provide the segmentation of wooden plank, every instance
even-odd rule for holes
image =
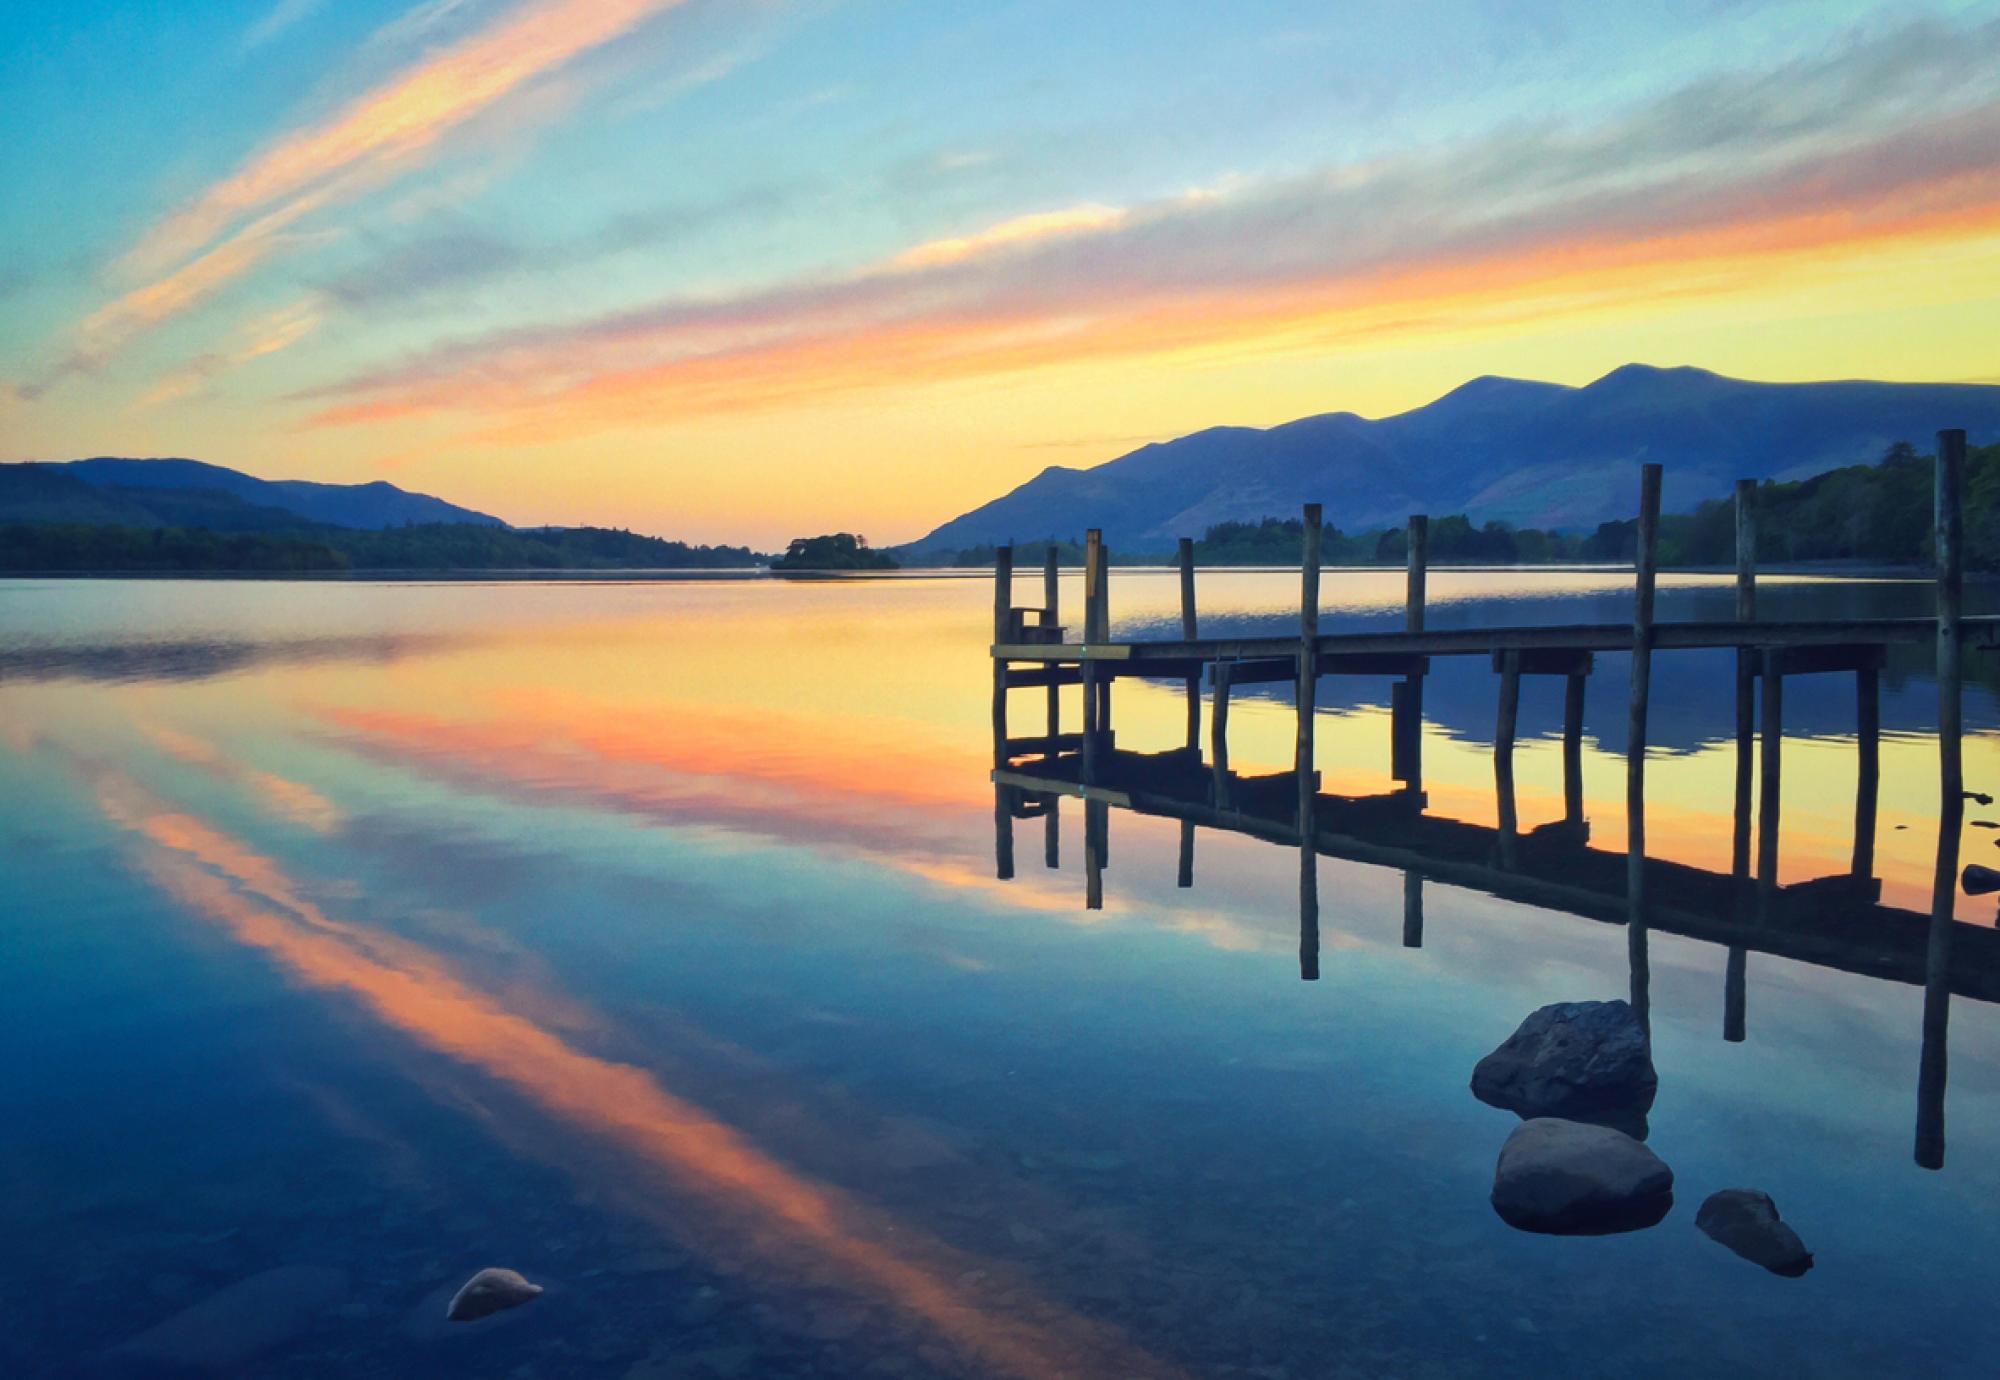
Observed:
[[[1036,755],[1045,756],[1080,751],[1084,736],[1080,733],[1059,733],[1054,735],[1039,735],[1006,739],[1006,747],[1009,758],[1021,756]]]
[[[1493,669],[1500,672],[1502,658],[1513,656],[1517,674],[1573,677],[1588,676],[1594,672],[1594,653],[1585,649],[1525,648],[1511,651],[1497,651],[1493,653]]]
[[[1051,705],[1055,705],[1054,691],[1061,686],[1080,684],[1083,677],[1082,667],[1073,665],[1051,665],[1036,667],[1014,667],[1006,671],[1006,684],[1011,688],[1049,687],[1051,693]],[[1057,721],[1052,713],[1051,723],[1052,728]]]
[[[1318,662],[1320,674],[1336,674],[1370,676],[1420,677],[1428,671],[1429,657],[1420,654],[1367,652],[1354,653],[1335,652],[1319,655]]]

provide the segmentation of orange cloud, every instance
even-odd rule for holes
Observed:
[[[1410,190],[1384,188],[1379,227],[1357,229],[1353,243],[1301,243],[1298,223],[1370,216],[1369,183],[1332,178],[1254,195],[1183,198],[1129,213],[1099,207],[1020,218],[963,239],[933,242],[850,279],[758,293],[733,302],[669,304],[562,331],[498,337],[445,351],[406,370],[350,380],[312,426],[369,424],[446,411],[481,417],[471,441],[534,445],[618,427],[788,406],[836,394],[1165,354],[1303,353],[1427,332],[1454,332],[1768,289],[1887,251],[2000,236],[2000,107],[1991,105],[1831,157],[1822,152],[1782,169],[1678,179],[1639,193],[1602,187],[1610,172],[1585,166],[1573,202],[1542,203],[1436,230],[1426,179],[1409,172]]]
[[[158,885],[184,908],[314,987],[350,996],[387,1027],[508,1085],[536,1106],[739,1221],[728,1250],[769,1250],[773,1243],[817,1263],[827,1285],[873,1293],[955,1345],[982,1373],[1051,1378],[1081,1373],[1165,1375],[1170,1371],[1111,1332],[1015,1284],[1007,1315],[988,1312],[956,1282],[976,1267],[991,1268],[886,1217],[839,1190],[788,1169],[734,1130],[663,1088],[647,1070],[591,1055],[462,981],[417,946],[332,919],[303,898],[276,864],[187,816],[162,810],[122,781],[99,783],[105,813],[146,840],[145,866]]]
[[[219,778],[241,783],[256,793],[264,803],[289,820],[320,834],[331,833],[341,825],[345,815],[331,800],[309,786],[229,758],[210,743],[162,726],[152,725],[141,729],[156,747],[176,759],[202,769]]]

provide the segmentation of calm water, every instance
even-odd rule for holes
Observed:
[[[1401,873],[1331,860],[1320,863],[1322,981],[1298,981],[1297,853],[1230,833],[1200,833],[1192,888],[1176,887],[1177,825],[1114,811],[1103,910],[1084,909],[1080,809],[1064,817],[1060,868],[1041,866],[1041,823],[1023,824],[1018,876],[997,881],[988,717],[991,586],[982,580],[614,585],[0,583],[0,1038],[11,1055],[0,1072],[1,1375],[90,1374],[118,1344],[165,1323],[197,1368],[256,1376],[1357,1376],[1793,1374],[1991,1376],[2000,1339],[1990,1288],[2000,1236],[2000,1018],[1978,1000],[1953,1005],[1946,1167],[1912,1162],[1921,988],[1752,955],[1745,1043],[1722,1042],[1723,950],[1655,931],[1650,989],[1659,1092],[1649,1142],[1678,1174],[1676,1210],[1651,1231],[1579,1240],[1516,1233],[1487,1204],[1496,1152],[1516,1120],[1466,1091],[1472,1065],[1542,1003],[1627,994],[1624,930],[1432,883],[1422,949],[1404,948]],[[1733,761],[1727,660],[1669,653],[1657,659],[1647,835],[1657,857],[1727,870]],[[1783,881],[1844,871],[1855,817],[1852,678],[1788,681]],[[1917,661],[1885,675],[1877,869],[1886,903],[1926,909],[1936,818],[1935,691]],[[1441,663],[1427,690],[1426,780],[1433,812],[1491,825],[1493,675],[1470,659]],[[1630,592],[1616,574],[1433,575],[1433,624],[1626,618]],[[1325,681],[1318,752],[1328,791],[1388,790],[1387,681]],[[1694,1206],[1728,1185],[1766,1189],[1818,1256],[1805,1279],[1771,1277],[1698,1233]],[[1588,689],[1584,774],[1593,842],[1622,843],[1624,659],[1604,657]],[[1527,683],[1516,771],[1523,827],[1561,817],[1560,681]],[[1928,612],[1922,584],[1769,581],[1767,617]],[[1204,576],[1204,632],[1294,628],[1295,576]],[[444,1298],[480,1266],[514,1266],[550,1287],[533,1305],[471,1328],[442,1324]],[[1230,741],[1237,770],[1290,765],[1289,692],[1240,694]],[[1180,691],[1120,683],[1120,748],[1173,747],[1185,721]],[[1395,622],[1402,583],[1394,573],[1327,577],[1331,626]],[[1168,629],[1172,579],[1118,571],[1111,584],[1118,631]],[[2000,786],[2000,714],[1980,687],[1968,691],[1967,784]],[[1667,579],[1663,618],[1727,616],[1722,580]],[[1965,858],[2000,863],[1992,832],[1967,823]],[[1960,897],[1961,918],[1990,926],[1993,898]]]

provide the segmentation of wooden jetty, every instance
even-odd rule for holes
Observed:
[[[1723,1038],[1744,1039],[1748,954],[1760,953],[1926,987],[1916,1158],[1930,1168],[1942,1163],[1946,1030],[1951,996],[2000,1002],[2000,932],[1953,920],[1963,805],[1960,721],[1963,652],[2000,647],[2000,618],[1962,616],[1963,431],[1939,432],[1936,493],[1937,614],[1932,618],[1776,622],[1756,617],[1755,484],[1737,484],[1737,617],[1728,621],[1655,621],[1660,467],[1643,466],[1631,622],[1429,630],[1425,625],[1428,519],[1410,518],[1405,626],[1402,631],[1320,632],[1318,504],[1305,507],[1298,635],[1200,638],[1192,541],[1179,542],[1180,637],[1125,641],[1111,637],[1106,553],[1098,530],[1086,536],[1081,636],[1070,642],[1058,616],[1053,552],[1044,566],[1044,604],[1026,609],[1013,604],[1011,547],[996,560],[993,727],[1000,876],[1012,876],[1012,822],[1034,814],[1046,818],[1048,865],[1059,856],[1057,803],[1065,794],[1085,801],[1086,906],[1100,906],[1112,806],[1181,821],[1180,885],[1191,885],[1194,829],[1217,827],[1300,849],[1300,976],[1319,976],[1317,860],[1326,855],[1405,871],[1405,943],[1421,944],[1423,883],[1455,884],[1627,928],[1632,1003],[1645,1021],[1649,1012],[1648,934],[1654,929],[1726,946]],[[1658,655],[1697,648],[1735,652],[1737,765],[1731,872],[1718,874],[1645,856],[1645,765],[1652,660]],[[1883,908],[1873,871],[1879,764],[1879,675],[1891,646],[1934,646],[1940,699],[1940,827],[1930,913]],[[1787,676],[1832,673],[1855,676],[1858,766],[1852,865],[1846,874],[1779,886],[1783,684]],[[1421,756],[1423,685],[1433,657],[1485,656],[1496,674],[1495,769],[1498,826],[1492,828],[1426,815]],[[1316,683],[1326,675],[1392,676],[1391,776],[1400,788],[1361,799],[1322,794],[1314,753]],[[1582,691],[1600,653],[1631,657],[1627,758],[1627,847],[1591,848],[1581,790]],[[1522,833],[1514,806],[1513,754],[1521,676],[1563,677],[1564,818]],[[1297,731],[1293,771],[1245,778],[1228,767],[1228,713],[1234,687],[1287,682],[1295,687]],[[1113,684],[1130,677],[1182,682],[1189,702],[1186,743],[1161,753],[1119,750],[1113,727]],[[1009,733],[1009,690],[1045,688],[1047,722],[1039,735]],[[1068,684],[1082,687],[1081,731],[1063,732],[1059,692]],[[1209,761],[1200,750],[1201,682],[1211,685]]]

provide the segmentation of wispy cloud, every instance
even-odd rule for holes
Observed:
[[[140,280],[140,285],[92,315],[79,331],[78,353],[85,362],[101,359],[149,328],[199,303],[276,252],[301,217],[374,189],[431,159],[447,136],[580,56],[631,32],[684,0],[525,0],[489,23],[354,96],[321,120],[300,127],[266,145],[231,173],[149,228],[116,266],[121,275]]]
[[[161,378],[141,399],[140,406],[155,406],[187,397],[204,389],[214,378],[259,358],[284,350],[314,332],[322,322],[324,301],[320,294],[310,294],[253,318],[238,328],[234,343],[226,350],[207,352]]]
[[[244,35],[240,45],[241,50],[247,54],[271,42],[324,7],[325,0],[277,0]]]
[[[1174,350],[1312,349],[1404,331],[1742,289],[1845,252],[2000,232],[2000,22],[1964,30],[1926,23],[1857,43],[1830,57],[1706,81],[1592,127],[1552,121],[1458,145],[1276,181],[1231,183],[1139,206],[1080,206],[1010,218],[979,232],[917,246],[849,277],[797,282],[728,298],[672,300],[571,325],[505,332],[456,343],[324,389],[320,424],[356,424],[432,412],[478,413],[481,439],[532,442],[612,427],[772,406],[839,392]]]

